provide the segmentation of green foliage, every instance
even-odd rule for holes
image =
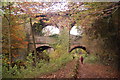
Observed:
[[[78,48],[74,50],[70,53],[73,54],[86,54],[87,52],[82,49]]]
[[[19,78],[21,76],[22,77],[20,72],[21,71],[17,69],[19,68],[15,65],[14,67],[10,67],[10,70],[7,70],[9,69],[5,66],[2,67],[2,74],[3,78]]]
[[[119,24],[117,23],[120,23],[118,19],[119,19],[120,15],[119,14],[120,8],[115,8],[115,5],[113,5],[118,3],[103,3],[99,2],[101,3],[84,3],[86,8],[88,8],[89,9],[81,12],[79,12],[75,15],[73,16],[76,18],[77,22],[78,25],[82,25],[84,30],[84,33],[81,40],[81,45],[85,45],[87,49],[89,49],[91,53],[99,59],[99,63],[100,62],[106,65],[113,65],[118,64],[118,61],[120,61],[118,57],[119,55],[119,50],[120,38],[119,27],[118,29]],[[96,61],[94,59],[96,58],[90,58],[91,62],[94,61],[92,62]]]
[[[51,59],[49,64],[46,64],[42,66],[40,72],[43,74],[48,73],[52,73],[50,72],[56,71],[64,65],[69,61],[72,60],[72,59],[71,55],[65,54],[61,55],[59,58]]]
[[[68,53],[67,52],[69,48],[69,32],[67,31],[69,31],[67,27],[64,27],[60,33],[59,37],[58,38],[58,43],[57,41],[58,45],[57,43],[57,48],[61,49],[62,51],[63,49],[62,54],[64,50],[64,53]]]
[[[27,62],[26,60],[25,63],[26,68],[23,66],[22,65],[19,69],[18,66],[11,67],[9,71],[8,72],[7,66],[4,65],[3,68],[3,77],[6,78],[6,77],[9,78],[31,78],[36,77],[36,76],[45,74],[50,73],[54,71],[56,71],[63,66],[69,61],[72,60],[72,55],[68,54],[68,46],[69,40],[68,33],[66,33],[66,27],[61,33],[61,34],[58,38],[58,42],[57,42],[55,46],[54,44],[55,50],[55,51],[49,54],[48,53],[47,51],[43,51],[43,52],[38,54],[41,55],[37,57],[40,58],[42,58],[40,57],[44,58],[43,60],[39,59],[37,61],[36,67],[34,66],[34,62],[33,60],[34,56],[32,56],[32,53],[29,54],[27,58]],[[47,62],[46,62],[45,58],[48,58],[46,57],[50,57],[50,59],[49,63]],[[4,74],[5,73],[7,74]]]
[[[49,37],[54,37],[52,38],[58,39],[58,36],[60,35],[56,34],[52,34],[54,35],[50,35]]]
[[[31,54],[27,57],[27,61],[25,66],[27,67],[25,69],[24,66],[21,66],[19,70],[18,68],[15,64],[15,66],[10,68],[10,70],[7,70],[9,69],[5,66],[3,66],[3,78],[32,78],[45,74],[50,73],[54,71],[56,71],[63,66],[69,61],[72,60],[72,56],[68,54],[62,54],[59,58],[55,58],[51,59],[49,63],[44,60],[41,60],[38,62],[36,67],[32,65],[33,62],[31,56],[32,58],[32,54]]]
[[[86,57],[85,58],[84,63],[99,63],[99,58],[96,56],[92,54]]]
[[[97,47],[95,48],[100,48],[96,51],[100,51],[98,52],[102,53],[97,55],[101,56],[102,60],[104,57],[108,57],[107,56],[112,54],[113,56],[118,54],[119,48],[118,50],[119,45],[118,47],[119,41],[117,40],[120,40],[119,36],[118,29],[117,25],[115,25],[114,20],[116,17],[117,16],[113,16],[108,24],[108,21],[107,23],[108,18],[106,19],[103,17],[102,19],[96,20],[94,24],[92,25],[91,29],[89,29],[88,33],[86,34],[92,37],[88,40],[94,41],[93,40],[95,41],[96,38],[96,43]],[[105,58],[104,61],[105,63]],[[116,23],[118,23],[117,21]]]
[[[74,56],[77,60],[80,56],[83,56],[85,59],[88,55],[87,52],[82,49],[78,49],[80,48],[74,50],[69,54],[73,55],[73,58]]]
[[[32,28],[34,32],[35,35],[39,35],[40,36],[44,34],[43,32],[42,34],[42,30],[45,26],[43,25],[46,23],[42,23],[40,22],[38,23],[34,23]]]
[[[60,33],[59,37],[57,34],[56,40],[57,40],[55,44],[53,45],[52,45],[55,49],[55,50],[51,55],[50,53],[50,58],[58,58],[63,54],[68,54],[69,42],[69,33],[68,35],[69,31],[68,33],[68,28],[64,27]],[[55,36],[54,35],[54,37],[55,37]]]

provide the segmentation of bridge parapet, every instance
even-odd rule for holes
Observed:
[[[39,37],[35,37],[35,43],[54,43],[56,40],[53,38],[45,36],[41,36]],[[30,39],[30,43],[33,43],[32,38],[31,36]]]

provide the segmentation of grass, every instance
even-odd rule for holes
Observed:
[[[97,58],[98,57],[92,54],[88,55],[86,58],[85,56],[84,63],[99,63],[99,59]]]
[[[63,30],[61,35],[59,36],[57,41],[55,45],[54,44],[55,51],[51,53],[50,52],[49,58],[50,56],[50,61],[48,62],[43,60],[38,63],[37,63],[36,67],[32,66],[33,60],[32,61],[33,56],[31,55],[30,57],[32,58],[27,59],[28,64],[27,65],[26,63],[27,67],[25,70],[22,66],[21,69],[19,69],[18,71],[17,66],[15,66],[8,71],[6,67],[4,65],[3,68],[3,78],[32,78],[37,77],[44,74],[48,74],[52,72],[56,71],[66,64],[67,63],[73,59],[72,55],[68,53],[68,46],[69,38],[67,32],[66,34],[66,30],[67,29]],[[12,74],[13,73],[15,74]]]
[[[71,55],[66,53],[67,54],[62,54],[59,58],[55,59],[51,59],[49,63],[45,61],[40,61],[42,62],[38,63],[36,67],[34,67],[29,64],[27,65],[27,69],[24,69],[22,66],[20,70],[17,69],[17,66],[14,66],[14,67],[9,70],[11,71],[8,71],[6,67],[3,67],[3,78],[32,78],[37,77],[41,75],[48,74],[52,72],[56,71],[66,64],[68,62],[72,60],[72,56]]]

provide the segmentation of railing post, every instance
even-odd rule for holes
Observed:
[[[30,21],[31,31],[33,42],[34,48],[35,60],[34,58],[35,62],[35,66],[36,66],[37,60],[37,53],[36,48],[35,39],[34,32],[32,28],[32,18],[30,18]]]

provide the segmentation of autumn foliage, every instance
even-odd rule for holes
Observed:
[[[26,40],[26,36],[25,32],[24,25],[19,25],[23,20],[22,19],[18,19],[19,16],[15,15],[10,15],[11,19],[10,24],[11,22],[10,29],[9,27],[7,19],[4,17],[3,18],[3,33],[2,31],[3,35],[3,54],[7,55],[6,56],[7,59],[8,57],[7,56],[9,52],[9,46],[8,48],[9,43],[8,45],[9,41],[9,35],[8,31],[10,30],[10,39],[11,45],[10,46],[12,54],[12,57],[15,58],[19,57],[20,55],[19,56],[19,51],[22,49],[26,49],[28,44],[28,42]],[[6,14],[5,16],[9,17],[7,16],[10,16]]]

